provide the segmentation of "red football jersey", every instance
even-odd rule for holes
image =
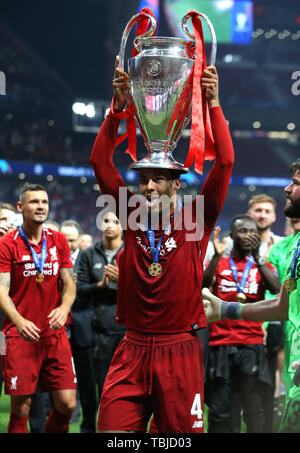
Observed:
[[[124,249],[120,258],[116,320],[130,328],[147,333],[177,333],[191,330],[194,323],[201,327],[207,326],[202,300],[201,292],[203,272],[203,262],[209,237],[224,203],[230,180],[234,157],[233,147],[227,124],[220,107],[210,108],[210,117],[216,151],[216,160],[205,181],[201,193],[204,197],[204,234],[202,240],[186,241],[186,234],[192,234],[183,226],[182,230],[174,228],[174,219],[171,223],[171,231],[164,235],[160,249],[159,262],[163,269],[161,275],[152,278],[148,271],[148,267],[153,261],[146,233],[142,227],[135,231],[131,229],[124,230]],[[125,203],[119,199],[119,188],[126,186],[113,162],[113,154],[120,120],[110,112],[102,125],[95,142],[90,160],[102,194],[113,196],[118,207]],[[155,233],[155,246],[162,232]],[[193,220],[197,210],[193,209]],[[195,209],[197,199],[192,203]],[[128,189],[128,196],[132,195]]]
[[[211,230],[205,231],[202,239],[197,241],[186,241],[186,235],[192,233],[184,228],[180,229],[173,228],[175,219],[171,223],[171,228],[167,235],[165,232],[160,249],[159,262],[162,267],[162,273],[155,277],[149,275],[148,268],[153,261],[149,243],[146,233],[143,228],[135,231],[129,229],[124,232],[124,249],[120,257],[116,320],[130,328],[144,332],[159,333],[166,333],[183,332],[191,330],[193,324],[203,327],[207,325],[205,315],[201,301],[201,284],[203,276],[203,259]],[[155,231],[155,246],[163,231]],[[184,209],[179,214],[178,222],[184,214]]]
[[[262,322],[247,321],[242,319],[236,320],[224,319],[209,324],[210,333],[209,342],[210,346],[246,344],[263,344],[263,339]],[[236,301],[238,293],[236,284],[231,270],[229,257],[222,257],[218,264],[215,275],[215,281],[213,285],[213,293],[225,302]],[[265,288],[262,283],[261,276],[259,270],[254,262],[251,267],[244,291],[243,291],[247,298],[247,303],[264,300]],[[241,281],[242,274],[248,258],[240,258],[233,256],[234,261],[236,265],[238,273],[238,281]],[[269,268],[276,273],[275,269],[270,263],[266,263]]]
[[[18,312],[26,319],[30,320],[40,329],[39,336],[46,336],[56,334],[59,330],[54,330],[49,327],[49,320],[47,317],[52,310],[60,305],[61,299],[58,283],[60,268],[73,268],[70,256],[70,248],[65,236],[61,233],[46,228],[44,229],[47,242],[47,257],[43,268],[44,280],[42,283],[38,283],[36,279],[38,271],[35,267],[32,257],[30,249],[20,236],[18,229],[4,236],[0,241],[0,273],[10,272],[11,276],[11,284],[9,294]],[[4,317],[3,330],[6,336],[11,336],[18,335],[16,328],[10,320]],[[38,245],[31,244],[40,258],[43,240],[43,237]]]

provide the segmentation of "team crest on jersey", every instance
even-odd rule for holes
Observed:
[[[17,388],[17,382],[18,376],[14,376],[16,377],[12,377],[11,380],[11,390],[16,390]]]
[[[57,261],[58,259],[56,246],[55,246],[49,249],[49,251],[51,256],[51,260],[53,261]]]

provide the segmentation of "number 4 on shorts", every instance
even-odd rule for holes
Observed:
[[[191,415],[196,415],[198,419],[202,419],[203,415],[203,413],[201,403],[201,395],[198,393],[196,393],[195,396],[191,409]]]

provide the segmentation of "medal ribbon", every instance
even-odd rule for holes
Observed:
[[[151,250],[152,258],[153,258],[153,262],[157,263],[159,258],[160,247],[165,233],[170,227],[172,221],[176,213],[177,214],[182,209],[182,205],[181,201],[177,199],[177,205],[175,213],[171,216],[170,222],[163,232],[157,244],[156,249],[155,246],[155,232],[148,227],[147,232],[147,236]]]
[[[300,255],[300,238],[299,241],[297,243],[293,258],[291,266],[291,277],[295,279],[296,275],[296,269],[297,261]]]
[[[47,243],[45,233],[43,229],[43,241],[41,253],[41,257],[40,261],[36,252],[29,242],[26,235],[22,225],[18,228],[20,236],[27,245],[29,246],[35,266],[39,273],[41,274],[43,270],[43,267],[47,257]]]
[[[243,271],[242,277],[240,282],[238,282],[238,274],[237,267],[231,256],[230,257],[230,263],[231,269],[237,288],[238,292],[239,292],[243,293],[247,282],[250,270],[254,261],[254,259],[252,255],[248,257],[247,262]]]
[[[163,237],[165,233],[166,232],[163,232],[155,248],[155,232],[152,230],[147,230],[147,237],[151,248],[151,252],[154,264],[155,263],[157,263],[159,258],[160,247],[162,242]]]

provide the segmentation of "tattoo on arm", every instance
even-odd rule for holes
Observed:
[[[1,286],[9,290],[10,289],[10,285],[11,279],[9,271],[4,273],[0,273],[0,286]]]
[[[74,272],[73,268],[63,268],[61,269],[60,270],[60,277],[61,277],[63,281],[64,279],[68,274],[70,276],[73,281],[73,278]]]
[[[4,272],[6,273],[0,273],[0,288],[2,287],[7,295],[7,299],[11,307],[16,310],[16,308],[13,301],[12,300],[9,296],[10,285],[11,281],[11,276],[9,272]]]
[[[16,310],[17,310],[11,298],[9,296],[9,302],[10,306]]]

